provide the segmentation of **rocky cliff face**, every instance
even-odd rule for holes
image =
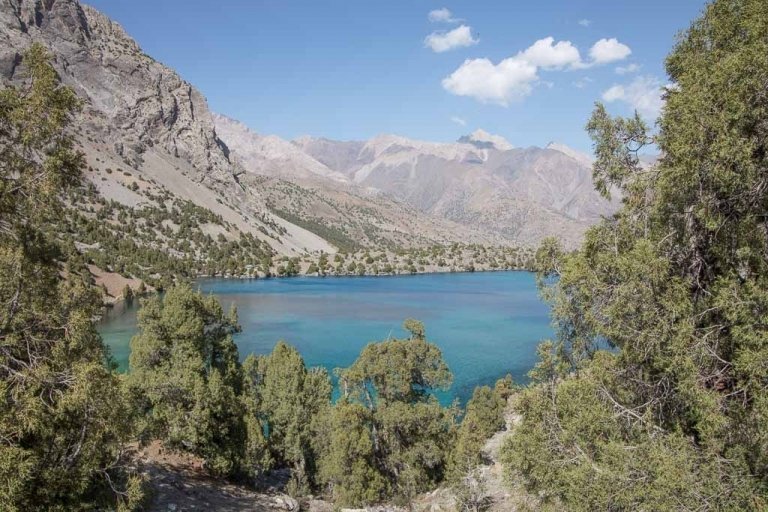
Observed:
[[[199,181],[229,186],[236,185],[237,170],[229,159],[228,150],[217,136],[205,98],[191,85],[182,79],[172,70],[146,55],[119,25],[94,9],[75,0],[4,0],[0,9],[0,72],[7,81],[18,78],[22,52],[33,42],[42,42],[54,56],[54,64],[64,83],[74,88],[85,101],[83,121],[90,130],[109,142],[115,153],[135,166],[140,166],[148,149],[154,147],[191,164]]]
[[[317,235],[271,214],[259,192],[240,183],[241,169],[231,157],[227,147],[216,134],[212,115],[202,94],[174,71],[146,54],[121,26],[94,9],[75,0],[1,0],[0,8],[0,82],[19,83],[24,77],[22,54],[33,42],[42,43],[52,56],[52,62],[63,83],[73,88],[84,101],[83,110],[76,120],[74,132],[90,166],[86,176],[104,197],[134,208],[147,204],[164,205],[126,189],[125,176],[137,177],[181,199],[186,199],[220,216],[233,228],[229,236],[236,237],[245,232],[265,241],[279,254],[296,254],[308,250],[334,251],[333,246]]]

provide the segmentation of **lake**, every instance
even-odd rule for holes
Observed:
[[[527,373],[536,362],[535,348],[539,341],[552,335],[548,306],[539,299],[533,273],[512,271],[376,277],[303,277],[259,280],[205,279],[197,283],[202,292],[216,294],[223,305],[236,304],[243,331],[235,337],[242,358],[251,353],[266,354],[281,339],[297,347],[309,366],[322,365],[329,369],[350,366],[367,343],[405,335],[401,325],[406,318],[416,318],[425,324],[428,339],[439,346],[454,376],[454,383],[450,390],[439,394],[440,402],[447,403],[457,396],[464,404],[476,385],[491,384],[509,372],[519,384],[527,381]],[[136,307],[117,309],[108,313],[98,327],[122,370],[127,367],[130,338],[136,333]]]

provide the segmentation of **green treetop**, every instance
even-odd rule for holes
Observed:
[[[341,373],[340,380],[345,395],[353,395],[360,399],[364,399],[367,406],[374,409],[377,402],[388,403],[398,401],[410,403],[427,399],[431,391],[437,389],[447,389],[452,381],[452,376],[443,358],[439,348],[425,339],[424,325],[420,322],[410,319],[405,322],[404,326],[411,334],[411,338],[402,340],[394,339],[367,345],[353,365]]]
[[[450,385],[452,377],[438,347],[426,340],[423,324],[410,319],[405,326],[411,333],[410,339],[392,339],[367,345],[351,368],[339,372],[342,397],[337,404],[315,422],[315,442],[319,460],[318,480],[327,487],[339,505],[357,506],[378,503],[388,498],[404,504],[417,494],[433,487],[443,479],[455,428],[455,410],[441,407],[431,392]],[[336,431],[337,425],[346,424],[344,430]]]
[[[43,47],[35,44],[26,52],[21,65],[28,78],[21,86],[0,89],[0,440],[0,510],[78,510],[96,506],[129,507],[141,496],[136,485],[125,491],[125,478],[119,471],[122,445],[129,435],[130,423],[117,378],[110,371],[104,347],[91,320],[99,311],[100,297],[90,286],[90,276],[82,263],[73,259],[67,267],[66,278],[61,277],[63,254],[55,240],[45,235],[47,225],[63,211],[59,193],[78,183],[84,157],[75,150],[67,129],[80,103],[71,89],[61,86]]]
[[[570,509],[761,509],[768,506],[768,342],[768,192],[768,94],[768,4],[761,0],[719,0],[712,2],[683,35],[666,61],[672,87],[667,89],[665,107],[654,136],[640,118],[614,119],[598,104],[587,128],[595,143],[595,179],[601,191],[620,191],[624,204],[619,214],[590,230],[580,251],[548,260],[544,275],[558,328],[558,339],[541,350],[545,357],[533,376],[548,384],[525,391],[518,403],[524,419],[507,450],[510,469],[522,473],[533,488]],[[657,143],[662,159],[650,169],[639,164],[638,150],[652,142]],[[607,344],[616,351],[600,350]]]
[[[154,296],[143,301],[138,320],[139,333],[131,340],[130,370],[127,383],[134,393],[143,424],[142,435],[145,439],[160,438],[171,449],[183,450],[203,457],[213,473],[232,474],[240,471],[245,463],[243,456],[246,440],[246,427],[243,421],[243,404],[240,398],[242,387],[242,372],[232,335],[239,331],[235,310],[225,313],[215,297],[206,297],[185,285],[170,288],[164,296]]]

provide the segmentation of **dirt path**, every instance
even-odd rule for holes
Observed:
[[[154,512],[216,511],[221,512],[255,512],[298,511],[298,504],[288,496],[278,493],[257,493],[247,489],[207,475],[202,465],[202,461],[191,456],[166,452],[158,442],[138,451],[135,457],[140,470],[146,473],[150,480],[152,496],[148,510]]]

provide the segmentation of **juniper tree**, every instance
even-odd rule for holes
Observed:
[[[450,386],[452,377],[438,347],[426,340],[423,324],[410,319],[405,325],[412,335],[406,339],[393,339],[367,345],[352,366],[339,372],[342,398],[316,425],[316,449],[319,455],[319,481],[325,484],[340,505],[361,505],[375,503],[388,497],[404,504],[417,494],[431,488],[444,478],[447,457],[455,430],[455,410],[443,408],[431,392]],[[342,421],[351,421],[350,430],[329,434],[331,430]],[[347,466],[351,461],[354,472],[350,473]]]
[[[48,226],[64,211],[59,193],[78,184],[84,161],[67,132],[80,103],[72,90],[61,85],[43,46],[33,45],[24,56],[22,65],[28,76],[22,85],[0,89],[0,483],[0,507],[4,510],[72,510],[97,506],[128,507],[141,495],[135,484],[130,491],[122,490],[126,480],[118,470],[121,463],[121,449],[129,433],[130,421],[117,377],[110,372],[105,349],[92,321],[101,303],[99,295],[90,285],[90,276],[81,261],[73,259],[62,273],[64,254],[56,240],[46,235]]]
[[[242,398],[243,377],[237,349],[231,336],[240,330],[234,308],[227,314],[214,296],[207,297],[183,284],[169,289],[164,296],[154,296],[143,301],[138,316],[138,333],[131,341],[128,383],[135,399],[141,420],[140,433],[143,440],[160,439],[171,449],[185,451],[203,457],[211,472],[228,475],[237,474],[245,468],[244,455],[248,440],[244,414],[246,406]]]
[[[311,441],[313,418],[330,406],[332,386],[327,371],[322,368],[307,369],[303,359],[296,349],[281,341],[277,343],[271,354],[264,356],[249,355],[244,364],[245,378],[247,385],[247,398],[253,405],[250,421],[256,421],[265,434],[269,452],[268,461],[292,468],[291,493],[296,494],[305,493],[312,488],[316,462]],[[263,469],[269,469],[269,462]]]
[[[517,404],[524,418],[506,450],[508,466],[524,475],[531,488],[571,509],[761,509],[768,506],[768,323],[768,123],[768,4],[761,0],[715,0],[681,37],[665,63],[673,86],[665,90],[666,103],[655,135],[638,115],[629,119],[613,118],[598,104],[587,128],[595,143],[595,179],[602,193],[619,190],[624,199],[620,213],[589,231],[580,250],[569,256],[552,249],[543,282],[553,303],[559,338],[547,346],[535,376],[541,384],[524,392]],[[662,159],[650,169],[640,164],[638,150],[651,143],[657,144]]]

